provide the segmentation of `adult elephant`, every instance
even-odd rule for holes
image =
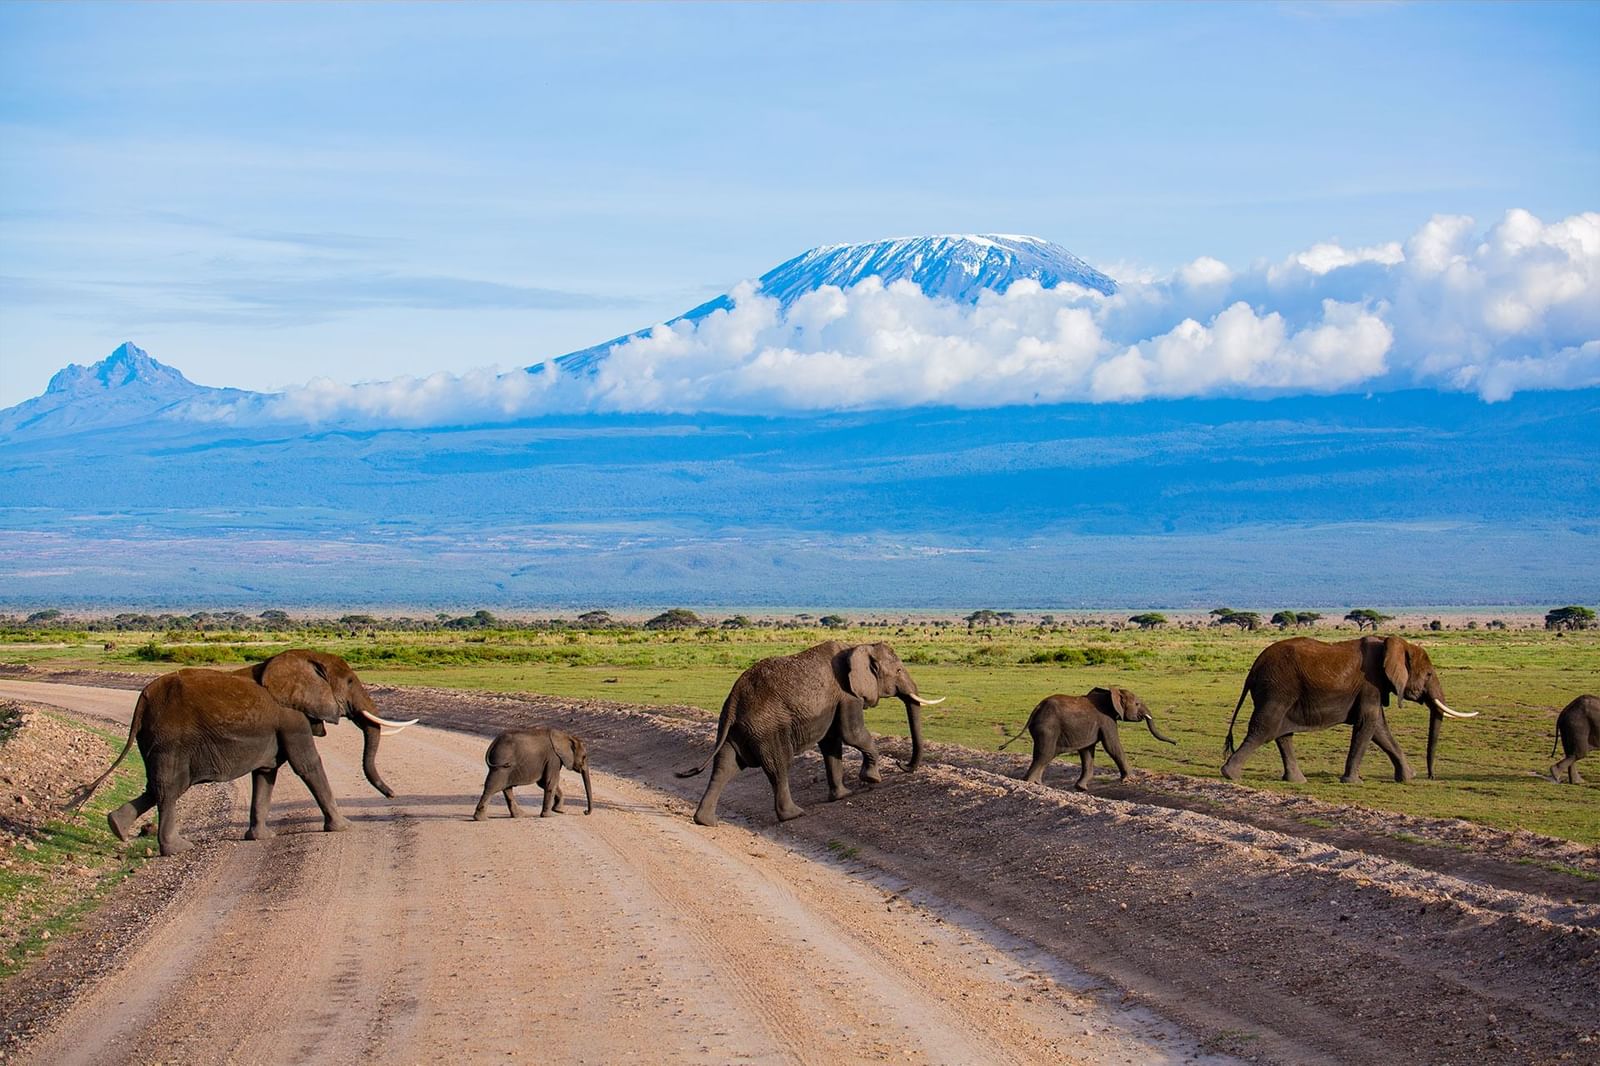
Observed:
[[[864,723],[864,709],[886,698],[900,698],[906,707],[913,753],[905,768],[908,773],[918,767],[924,749],[920,708],[943,700],[921,698],[916,685],[888,643],[849,645],[830,640],[793,655],[764,658],[739,676],[723,705],[713,749],[701,766],[676,773],[680,779],[695,776],[714,763],[712,774],[693,820],[708,827],[718,824],[716,806],[727,781],[740,769],[759,765],[771,783],[778,820],[786,822],[805,813],[792,799],[787,778],[792,757],[815,742],[824,756],[830,802],[852,794],[843,784],[843,747],[847,744],[862,752],[861,782],[879,783],[877,744]]]
[[[1276,741],[1283,760],[1284,780],[1299,783],[1305,780],[1293,753],[1292,737],[1297,732],[1318,730],[1341,724],[1352,725],[1353,733],[1342,782],[1359,782],[1359,769],[1368,744],[1374,740],[1393,762],[1396,781],[1410,781],[1414,775],[1388,727],[1384,712],[1391,694],[1423,704],[1430,712],[1427,748],[1427,776],[1433,777],[1438,734],[1443,717],[1470,718],[1477,714],[1454,711],[1445,703],[1438,675],[1425,649],[1400,637],[1366,637],[1331,643],[1308,638],[1281,639],[1262,651],[1250,669],[1230,723],[1222,775],[1238,781],[1243,764],[1256,749],[1267,741]],[[1253,699],[1253,711],[1243,744],[1234,750],[1234,725],[1247,693]]]
[[[251,822],[246,839],[259,839],[273,835],[265,822],[278,768],[286,761],[306,784],[324,814],[324,830],[340,831],[349,825],[337,809],[312,738],[343,716],[360,723],[366,737],[365,767],[369,781],[386,795],[393,795],[375,769],[376,737],[414,723],[383,720],[354,671],[339,656],[293,649],[246,669],[233,672],[187,669],[159,676],[139,694],[125,747],[107,771],[79,794],[73,806],[80,807],[120,764],[136,741],[145,762],[147,782],[144,793],[108,814],[108,824],[118,839],[129,840],[133,823],[153,806],[158,808],[160,854],[175,854],[191,846],[179,833],[176,803],[190,785],[253,776]]]

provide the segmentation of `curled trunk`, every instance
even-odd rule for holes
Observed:
[[[1177,741],[1161,733],[1157,728],[1154,721],[1153,715],[1147,715],[1145,719],[1149,731],[1157,740],[1176,745]]]
[[[382,732],[382,728],[376,724],[357,717],[356,723],[363,731],[363,771],[368,781],[384,796],[392,798],[394,793],[381,777],[376,766],[376,757]]]

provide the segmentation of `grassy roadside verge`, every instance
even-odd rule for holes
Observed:
[[[1136,725],[1123,728],[1124,743],[1135,767],[1215,780],[1239,686],[1256,654],[1286,632],[1172,626],[1150,631],[1094,625],[1010,625],[973,628],[910,622],[828,629],[809,627],[677,630],[547,628],[416,632],[381,627],[350,631],[127,632],[108,642],[62,631],[53,643],[0,647],[0,661],[158,673],[188,665],[235,665],[297,645],[343,654],[369,683],[525,693],[649,705],[688,704],[715,713],[738,673],[763,656],[789,653],[822,639],[892,642],[925,693],[950,698],[925,714],[927,739],[991,751],[1051,692],[1081,693],[1097,685],[1122,684],[1145,698],[1179,746],[1158,744]],[[1600,845],[1600,769],[1589,770],[1587,786],[1556,785],[1548,779],[1556,711],[1581,692],[1600,692],[1600,630],[1553,632],[1523,625],[1519,628],[1390,629],[1428,647],[1452,707],[1482,715],[1443,726],[1437,779],[1397,785],[1381,752],[1369,751],[1360,785],[1339,782],[1351,732],[1341,727],[1299,736],[1295,743],[1308,780],[1303,786],[1281,782],[1277,751],[1265,748],[1245,767],[1245,785],[1406,814],[1465,820]],[[1389,722],[1415,770],[1422,772],[1428,716],[1414,704],[1390,709]],[[869,710],[868,723],[879,733],[905,735],[907,719],[897,703]],[[1355,636],[1354,629],[1322,625],[1301,634],[1337,641]],[[1240,733],[1251,712],[1248,700],[1240,716]]]
[[[5,913],[7,927],[0,937],[0,981],[20,971],[53,941],[72,931],[122,881],[135,871],[156,848],[153,842],[140,839],[126,845],[118,841],[105,828],[105,814],[139,793],[144,785],[144,766],[135,749],[77,817],[57,817],[27,834],[24,842],[6,850],[0,869],[0,913]],[[108,763],[119,750],[126,737],[53,714],[53,720],[99,738],[106,746]]]

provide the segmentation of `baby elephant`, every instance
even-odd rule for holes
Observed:
[[[1120,741],[1117,722],[1144,720],[1153,736],[1168,743],[1177,743],[1157,731],[1149,708],[1136,695],[1125,689],[1099,687],[1081,696],[1053,695],[1045,698],[1033,711],[1026,726],[1034,741],[1033,761],[1024,777],[1025,781],[1037,783],[1041,780],[1047,766],[1062,751],[1077,751],[1083,766],[1074,788],[1088,792],[1094,773],[1093,756],[1096,743],[1102,744],[1117,765],[1123,780],[1128,779],[1129,772]],[[1000,747],[1002,751],[1021,736],[1020,732]]]
[[[1569,784],[1582,784],[1583,780],[1575,763],[1600,746],[1600,699],[1592,695],[1581,695],[1565,707],[1557,719],[1557,732],[1565,757],[1550,768],[1554,781],[1560,782],[1563,774],[1567,775]]]
[[[583,776],[587,805],[585,814],[593,814],[592,791],[585,745],[582,740],[567,733],[547,728],[505,731],[494,739],[486,753],[485,760],[489,770],[473,816],[474,820],[484,820],[487,803],[495,792],[503,792],[511,817],[519,817],[521,812],[514,795],[514,787],[537,782],[543,790],[543,803],[540,816],[545,818],[552,810],[563,814],[560,774],[563,768],[575,770]]]

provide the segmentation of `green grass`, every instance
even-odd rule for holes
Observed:
[[[963,625],[909,624],[835,631],[767,628],[660,632],[532,630],[407,633],[384,631],[357,637],[327,633],[295,640],[345,655],[370,682],[600,698],[640,704],[686,704],[716,711],[739,672],[761,657],[795,651],[823,639],[891,641],[925,693],[951,697],[925,713],[927,738],[993,751],[1043,696],[1118,683],[1142,695],[1178,747],[1156,743],[1139,725],[1124,725],[1125,744],[1135,767],[1217,778],[1228,721],[1245,674],[1258,651],[1282,635],[1276,631],[1165,628],[1150,631],[1018,626],[969,633]],[[1429,649],[1453,708],[1483,713],[1479,718],[1444,723],[1436,779],[1396,785],[1387,759],[1374,747],[1368,752],[1359,786],[1339,783],[1350,734],[1343,727],[1297,737],[1296,748],[1309,781],[1303,785],[1280,783],[1277,752],[1271,746],[1257,753],[1244,772],[1250,786],[1419,815],[1457,817],[1504,828],[1522,828],[1589,843],[1600,843],[1600,785],[1558,786],[1542,776],[1549,766],[1555,713],[1575,696],[1600,687],[1600,630],[1557,634],[1541,630],[1456,630],[1406,633]],[[69,663],[160,672],[191,651],[223,663],[242,663],[290,646],[288,636],[247,634],[249,641],[207,642],[196,635],[118,633],[113,651],[94,641],[49,648],[0,648],[0,661]],[[1408,703],[1390,710],[1390,725],[1419,774],[1423,773],[1427,712]],[[868,711],[869,723],[878,732],[905,734],[905,713],[894,701]],[[151,641],[176,656],[170,663],[142,660],[140,646]],[[1307,630],[1326,639],[1348,639],[1352,630]],[[1247,700],[1237,735],[1251,712]]]
[[[0,955],[0,980],[20,970],[52,940],[71,932],[104,898],[114,886],[128,876],[157,849],[155,843],[142,839],[124,845],[106,828],[105,814],[142,792],[145,781],[143,763],[135,749],[77,817],[48,822],[31,839],[37,850],[14,849],[10,868],[0,868],[0,900],[20,902],[21,936],[8,952]],[[108,764],[127,738],[66,719],[59,719],[71,726],[97,735],[106,742]],[[90,868],[94,873],[52,882],[50,868],[64,865]]]

